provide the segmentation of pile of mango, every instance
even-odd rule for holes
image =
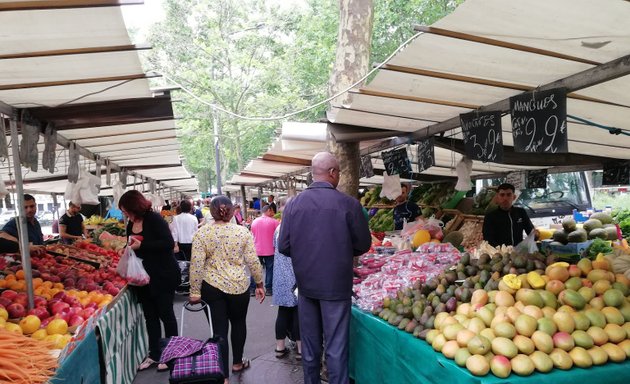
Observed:
[[[465,298],[455,292],[462,287],[455,288],[451,297],[434,294],[432,300],[441,301],[446,299],[441,312],[432,317],[432,324],[425,323],[419,328],[424,313],[419,304],[412,303],[410,313],[405,312],[404,292],[399,308],[406,320],[403,328],[426,340],[434,349],[479,377],[490,373],[502,379],[513,374],[527,376],[537,371],[542,373],[557,369],[566,370],[575,367],[585,368],[610,362],[622,362],[630,357],[630,280],[623,275],[613,273],[609,261],[602,256],[593,261],[587,258],[582,259],[575,265],[559,262],[527,272],[519,268],[499,278],[495,286],[494,279],[500,272],[494,271],[483,289],[480,281],[473,286],[479,289],[466,292]],[[419,287],[420,293],[429,292],[431,287]],[[476,272],[467,266],[463,274]],[[461,276],[451,276],[449,281]],[[534,267],[542,266],[534,261]]]

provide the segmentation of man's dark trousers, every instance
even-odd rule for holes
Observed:
[[[351,309],[351,299],[343,300],[317,300],[299,295],[298,299],[300,331],[302,346],[304,384],[320,384],[320,371],[323,339],[326,343],[326,362],[328,370],[330,384],[349,384],[348,360],[349,356],[348,340]]]

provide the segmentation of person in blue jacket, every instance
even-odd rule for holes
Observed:
[[[340,174],[339,163],[331,153],[320,152],[312,160],[312,172],[314,182],[287,205],[283,213],[278,242],[278,251],[291,259],[298,287],[298,313],[302,346],[302,358],[305,384],[319,384],[323,339],[326,344],[326,360],[330,384],[345,384],[349,382],[348,359],[353,269],[353,257],[369,251],[371,239],[368,223],[358,200],[337,190]]]

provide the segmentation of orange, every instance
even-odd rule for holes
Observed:
[[[1,280],[0,281],[0,288],[6,288],[7,284],[7,281],[3,279]]]
[[[92,296],[91,301],[98,304],[99,303],[104,300],[104,295],[100,293],[96,293],[96,294]]]
[[[54,283],[53,287],[58,289],[62,290],[64,289],[64,285],[61,283]]]
[[[25,274],[23,270],[19,270],[16,272],[16,276],[18,280],[24,280],[25,276]]]
[[[15,291],[19,291],[21,286],[20,282],[16,281],[12,281],[8,284],[8,288]]]
[[[48,281],[43,281],[45,282],[41,285],[48,288],[52,288],[53,284],[52,282]]]
[[[39,277],[35,277],[37,278],[33,278],[33,287],[36,288],[40,287],[43,283],[43,280]]]
[[[89,296],[87,295],[89,295],[87,291],[79,291],[78,293],[78,297],[81,298],[85,298]]]
[[[9,274],[5,276],[5,280],[10,281],[15,281],[16,279],[15,275],[11,274]]]

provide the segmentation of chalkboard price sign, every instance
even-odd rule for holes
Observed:
[[[411,176],[412,170],[410,162],[408,156],[407,151],[405,147],[394,150],[383,152],[381,154],[387,174],[391,176],[397,174],[404,178],[407,178]]]
[[[479,160],[483,162],[494,162],[499,163],[503,161],[503,145],[501,125],[501,114],[498,110],[488,112],[473,112],[460,115],[460,119],[466,155],[473,160]]]
[[[562,88],[549,90],[529,92],[510,98],[510,107],[515,152],[546,153],[568,153],[568,146],[566,112],[566,89]]]
[[[433,136],[429,138],[418,142],[417,143],[417,151],[418,173],[419,173],[435,165],[434,140]]]
[[[526,181],[527,188],[543,188],[543,189],[547,187],[547,178],[548,172],[545,168],[541,170],[533,170],[527,172]]]
[[[516,190],[520,190],[525,188],[525,172],[519,171],[515,171],[517,172],[511,172],[507,174],[505,182],[513,185],[515,189]]]
[[[371,157],[367,155],[361,157],[360,170],[360,177],[363,178],[369,178],[373,176],[374,176],[373,165],[372,167]]]
[[[630,184],[630,161],[612,161],[604,164],[603,171],[603,176],[602,185],[626,185]]]

